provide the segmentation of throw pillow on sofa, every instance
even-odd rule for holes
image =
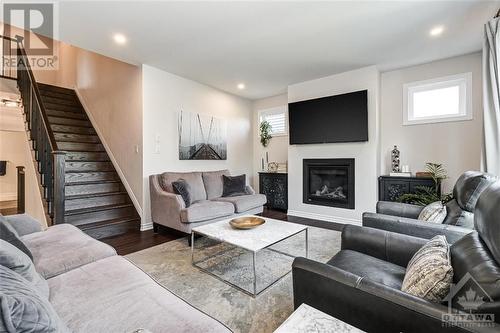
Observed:
[[[4,216],[0,215],[0,239],[8,242],[23,252],[33,261],[33,256],[31,252],[21,240],[18,236],[17,232],[15,230],[9,223]]]
[[[41,295],[48,299],[49,295],[49,289],[47,281],[36,271],[33,263],[27,255],[11,244],[0,239],[0,265],[12,270],[23,277],[33,285]]]
[[[37,292],[37,290],[25,279],[20,275],[13,271],[5,267],[0,265],[0,301],[2,312],[0,319],[0,332],[30,332],[34,333],[69,332],[68,328],[61,320],[48,300]]]
[[[174,190],[175,193],[181,195],[184,201],[185,205],[186,208],[190,206],[191,204],[191,200],[190,187],[186,180],[182,179],[178,179],[177,181],[172,182],[172,186]]]
[[[246,176],[247,175],[244,174],[237,176],[228,176],[224,175],[222,176],[223,180],[223,197],[243,195],[247,194],[246,193]]]
[[[445,219],[447,215],[447,211],[446,206],[443,205],[441,201],[436,201],[424,207],[422,211],[420,213],[417,220],[421,220],[434,223],[437,223],[442,224]]]
[[[452,283],[453,271],[450,255],[450,247],[444,235],[438,235],[431,239],[421,248],[416,252],[408,264],[402,286],[402,291],[433,302],[441,302],[449,292]]]

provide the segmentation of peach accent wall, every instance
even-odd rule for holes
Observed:
[[[39,82],[69,88],[76,90],[95,127],[108,151],[129,193],[138,212],[142,217],[142,199],[143,195],[142,174],[142,68],[64,43],[56,40],[54,46],[59,61],[57,70],[34,70],[35,79]],[[12,37],[21,32],[20,28],[12,27]]]

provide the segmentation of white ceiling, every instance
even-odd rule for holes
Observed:
[[[81,1],[61,2],[59,8],[59,29],[60,39],[71,44],[135,64],[144,63],[252,100],[285,92],[288,85],[369,65],[379,65],[382,71],[481,50],[484,23],[494,15],[500,6],[498,1],[398,1],[274,2],[115,2],[87,2]],[[126,34],[129,42],[124,46],[117,45],[111,40],[115,32]],[[429,36],[429,30],[436,25],[444,25],[446,31],[436,39]],[[246,83],[246,89],[241,91],[236,88],[238,82]]]

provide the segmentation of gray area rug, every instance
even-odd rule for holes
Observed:
[[[195,307],[226,324],[233,332],[257,332],[261,333],[272,332],[293,312],[292,273],[287,274],[275,284],[263,291],[255,298],[233,287],[192,265],[191,260],[191,250],[188,246],[186,237],[125,256],[157,280],[162,285]],[[253,273],[251,253],[225,244],[221,244],[205,238],[200,238],[195,241],[196,248],[195,259],[202,268],[249,291],[253,290]],[[293,259],[281,253],[297,256],[305,256],[305,240],[303,232],[271,247],[272,250],[266,250],[257,255],[257,290],[259,291],[291,269]],[[312,227],[309,227],[309,258],[325,263],[340,250],[340,232]]]

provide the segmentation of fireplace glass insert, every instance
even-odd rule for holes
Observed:
[[[303,203],[309,204],[354,209],[354,159],[303,159]]]

